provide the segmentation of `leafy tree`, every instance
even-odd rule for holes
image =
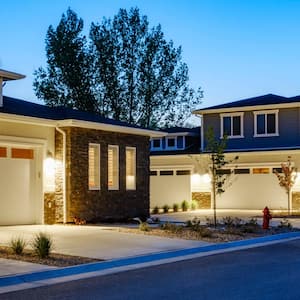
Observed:
[[[138,8],[133,8],[128,11],[122,8],[112,19],[104,19],[100,24],[92,23],[89,36],[90,42],[88,48],[86,38],[82,35],[83,21],[73,12],[69,9],[66,16],[63,16],[56,30],[50,25],[46,38],[47,64],[47,71],[41,68],[37,71],[34,86],[38,98],[45,100],[46,104],[53,106],[62,105],[97,112],[104,116],[147,127],[165,127],[183,124],[196,104],[199,104],[203,96],[200,88],[196,91],[188,86],[188,67],[182,60],[182,47],[175,48],[172,41],[166,41],[160,25],[150,28],[147,16],[141,16]],[[76,70],[75,74],[70,70]]]
[[[47,68],[40,68],[35,72],[34,89],[38,98],[45,101],[46,105],[53,106],[62,106],[89,111],[98,111],[97,103],[92,88],[92,71],[90,67],[91,63],[90,57],[88,51],[86,38],[82,35],[83,25],[83,20],[78,18],[75,12],[69,9],[67,13],[63,14],[60,22],[56,29],[50,26],[47,33],[46,42]]]
[[[214,216],[214,226],[217,227],[216,205],[216,201],[217,195],[220,195],[225,192],[225,185],[228,181],[232,172],[228,173],[223,172],[225,166],[234,162],[238,160],[238,155],[232,160],[227,160],[224,153],[226,149],[227,145],[227,136],[225,136],[221,139],[217,139],[214,134],[213,128],[209,128],[206,133],[207,146],[206,150],[209,152],[210,168],[211,177],[212,195],[213,206]]]
[[[288,197],[288,215],[290,215],[290,210],[291,194],[291,190],[293,186],[295,183],[297,176],[297,169],[294,167],[292,165],[290,156],[288,156],[288,159],[286,163],[282,163],[281,165],[283,174],[281,174],[277,171],[275,171],[275,175],[277,176],[279,183],[279,185],[285,189],[287,193]]]

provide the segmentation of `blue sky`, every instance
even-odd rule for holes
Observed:
[[[204,91],[204,98],[202,104],[198,107],[203,107],[269,93],[273,93],[285,96],[300,95],[300,0],[242,0],[238,1],[230,0],[138,0],[134,1],[124,0],[10,0],[0,7],[0,35],[1,39],[0,56],[0,68],[25,74],[28,78],[15,82],[8,83],[4,89],[4,94],[9,96],[37,102],[32,86],[33,78],[33,72],[40,66],[45,66],[45,37],[49,25],[57,25],[63,13],[70,7],[84,20],[87,35],[91,22],[101,22],[103,17],[113,17],[120,8],[140,7],[141,14],[147,15],[151,25],[161,24],[167,39],[172,39],[176,46],[182,45],[183,51],[183,60],[188,64],[190,73],[190,82],[193,87],[201,86]]]

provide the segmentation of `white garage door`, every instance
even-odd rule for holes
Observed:
[[[31,224],[36,223],[37,219],[36,194],[35,166],[34,151],[33,149],[28,149],[4,147],[0,147],[0,190],[1,194],[0,203],[0,225]]]
[[[283,209],[287,208],[287,195],[284,189],[279,186],[277,177],[273,173],[273,168],[255,168],[247,169],[250,173],[232,175],[231,185],[225,189],[225,191],[221,196],[217,198],[217,208],[234,209],[263,209],[266,205],[271,209]]]
[[[162,207],[167,204],[171,207],[176,203],[179,204],[184,200],[190,200],[191,196],[191,181],[190,170],[152,170],[150,175],[150,207],[154,208],[155,206]]]

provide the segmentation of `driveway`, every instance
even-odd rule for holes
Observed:
[[[152,236],[140,234],[124,233],[118,232],[117,227],[101,226],[87,226],[65,225],[24,225],[20,226],[0,226],[0,244],[4,245],[8,245],[12,237],[23,237],[29,242],[35,234],[39,232],[45,232],[50,234],[54,241],[54,252],[65,254],[81,256],[102,259],[111,259],[134,256],[172,250],[187,248],[198,247],[209,243],[198,241],[192,241]]]

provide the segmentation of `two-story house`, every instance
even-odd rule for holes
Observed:
[[[274,171],[281,171],[281,162],[286,162],[290,155],[294,166],[299,169],[300,165],[300,96],[292,97],[284,97],[271,94],[261,96],[214,106],[194,111],[194,114],[201,115],[201,149],[200,160],[205,160],[207,143],[205,137],[208,128],[213,128],[216,137],[221,139],[224,135],[228,136],[226,153],[229,160],[238,154],[239,158],[235,166],[229,166],[234,172],[230,185],[217,201],[217,208],[244,209],[263,209],[266,205],[273,209],[287,209],[287,195],[284,189],[280,187]],[[298,180],[293,188],[293,194],[291,206],[294,210],[300,208],[299,195],[300,186]],[[199,191],[205,191],[205,185],[199,181],[205,174],[200,171],[194,181],[195,186],[199,185]],[[206,183],[206,191],[210,191],[210,184]]]
[[[281,187],[274,172],[281,172],[281,164],[287,161],[290,156],[294,167],[300,170],[300,96],[292,97],[284,97],[271,94],[260,96],[205,108],[194,111],[194,114],[201,115],[201,127],[193,129],[177,128],[170,129],[165,137],[151,139],[151,147],[150,166],[151,170],[150,183],[150,207],[157,206],[161,207],[165,204],[171,205],[186,200],[197,200],[200,208],[211,208],[211,183],[209,171],[210,162],[207,148],[206,133],[209,128],[213,128],[216,139],[227,135],[226,157],[230,160],[237,156],[240,158],[232,165],[227,165],[228,173],[232,174],[223,194],[217,198],[217,208],[226,209],[263,209],[266,205],[273,209],[287,209],[287,195],[285,190]],[[294,210],[300,209],[300,176],[298,176],[295,184],[292,189],[292,194],[290,206]]]

